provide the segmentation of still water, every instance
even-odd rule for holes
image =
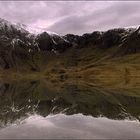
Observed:
[[[9,138],[17,139],[21,138],[23,139],[32,138],[37,139],[41,138],[46,139],[55,139],[53,138],[60,139],[91,138],[95,139],[99,138],[114,139],[129,139],[140,138],[140,92],[139,88],[124,89],[126,88],[114,89],[107,89],[102,87],[85,85],[86,84],[76,84],[52,82],[28,81],[17,82],[17,81],[11,82],[1,82],[0,87],[0,139]]]

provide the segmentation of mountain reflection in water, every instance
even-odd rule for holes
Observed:
[[[24,139],[29,137],[29,132],[34,134],[35,136],[32,135],[31,138],[33,137],[42,138],[42,136],[49,136],[46,138],[103,138],[109,136],[109,138],[119,138],[129,136],[126,138],[131,138],[140,137],[139,131],[140,129],[139,121],[140,117],[140,98],[139,89],[131,90],[120,89],[118,90],[108,90],[94,86],[85,85],[81,84],[68,84],[64,83],[59,85],[59,84],[54,82],[50,83],[49,82],[31,81],[25,81],[19,82],[16,81],[12,82],[0,83],[0,138],[8,138],[13,136],[15,139],[15,133],[17,132],[17,138],[23,137]],[[39,131],[38,129],[47,127],[47,131],[41,129],[42,133],[38,134],[33,132]],[[107,135],[110,131],[111,135]],[[25,136],[20,135],[20,131],[23,135]],[[59,134],[61,130],[63,133]],[[34,128],[35,124],[37,127]]]

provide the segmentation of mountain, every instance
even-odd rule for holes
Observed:
[[[59,77],[63,79],[70,77],[80,77],[87,78],[96,77],[97,75],[102,77],[111,75],[111,73],[116,76],[124,74],[126,71],[134,75],[138,74],[139,66],[140,42],[140,28],[121,28],[108,30],[103,32],[95,31],[91,33],[87,33],[80,36],[78,35],[69,34],[62,36],[51,32],[36,28],[36,29],[27,26],[22,24],[14,24],[7,21],[3,19],[0,19],[0,67],[1,75],[6,74],[7,70],[12,73],[26,73],[39,72],[42,76],[42,74],[49,77]]]
[[[30,29],[25,25],[17,24],[13,24],[8,21],[4,20],[5,19],[0,19],[0,65],[1,69],[7,69],[12,68],[18,65],[22,65],[24,63],[29,63],[30,66],[32,70],[33,70],[37,69],[33,67],[36,67],[32,59],[34,53],[41,51],[39,50],[45,51],[49,50],[50,51],[54,51],[54,53],[57,49],[62,50],[63,50],[67,47],[71,45],[70,44],[67,40],[60,36],[56,34],[48,32],[43,32],[39,34],[30,33],[27,29]],[[27,61],[32,60],[29,62]]]

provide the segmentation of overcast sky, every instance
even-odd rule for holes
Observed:
[[[111,28],[131,26],[140,24],[140,2],[138,1],[111,1],[76,1],[68,1],[70,2],[62,1],[8,1],[0,1],[0,17],[13,22],[17,22],[25,24],[36,27],[43,28],[47,30],[55,32],[63,35],[69,33],[78,34],[82,34],[88,32],[92,32],[95,30],[106,30]]]

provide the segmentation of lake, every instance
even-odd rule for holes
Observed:
[[[37,139],[41,138],[46,139],[85,139],[89,138],[94,139],[100,139],[104,138],[109,139],[133,139],[140,138],[140,92],[139,86],[134,86],[130,88],[126,86],[113,88],[110,87],[108,88],[104,86],[91,85],[80,82],[74,82],[56,81],[39,81],[41,80],[36,81],[26,80],[22,81],[18,81],[6,81],[0,83],[0,138],[3,139],[30,139]]]

